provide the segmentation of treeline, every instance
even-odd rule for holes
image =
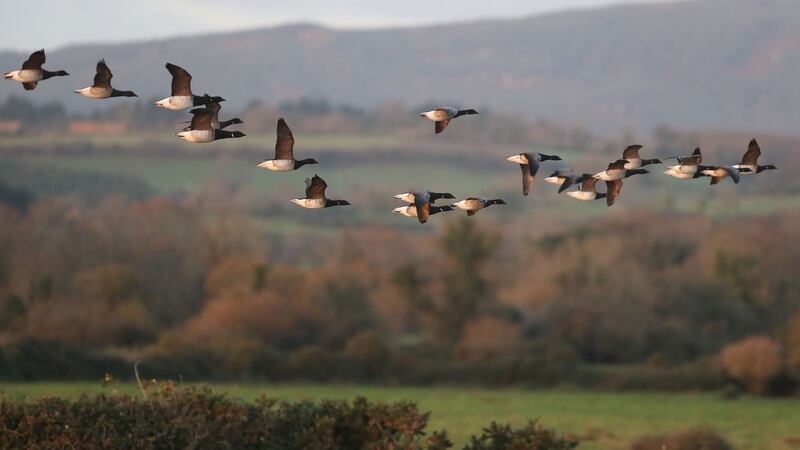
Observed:
[[[793,392],[800,376],[800,285],[795,269],[800,262],[795,213],[752,219],[713,220],[697,215],[634,213],[552,232],[521,231],[502,234],[488,216],[479,221],[454,218],[436,236],[367,226],[332,236],[289,235],[280,242],[264,239],[247,215],[222,201],[196,196],[190,198],[137,201],[110,198],[93,205],[65,198],[33,201],[25,211],[3,206],[0,221],[0,377],[16,379],[98,378],[106,371],[127,379],[133,360],[143,360],[142,370],[160,379],[243,379],[394,382],[419,384],[445,382],[535,385],[567,384],[613,388],[660,389],[739,389],[764,394]]]

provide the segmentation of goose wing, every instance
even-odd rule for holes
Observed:
[[[109,68],[106,64],[104,60],[99,60],[96,66],[96,73],[94,77],[93,86],[98,87],[110,88],[113,75]]]
[[[613,181],[606,181],[607,193],[606,200],[609,207],[613,205],[615,201],[618,197],[620,195],[623,184],[623,180],[617,180]]]
[[[742,158],[741,165],[752,166],[758,166],[758,159],[761,155],[761,150],[759,145],[755,139],[752,139],[749,144],[748,149]]]
[[[46,58],[44,48],[31,54],[27,60],[22,64],[22,70],[39,70],[43,67],[41,66],[46,62]]]
[[[641,145],[631,145],[626,148],[623,152],[622,159],[628,160],[640,158],[639,151],[642,147]]]
[[[322,178],[315,174],[313,178],[309,179],[306,179],[307,188],[306,189],[306,198],[311,199],[324,199],[327,186],[326,182]]]
[[[434,122],[435,128],[435,134],[439,134],[443,132],[448,125],[449,125],[450,121],[448,118],[447,120],[445,120]]]
[[[275,147],[275,160],[294,160],[293,153],[294,138],[290,129],[284,118],[280,118],[277,123],[277,137]]]
[[[591,192],[596,190],[596,184],[598,180],[589,174],[585,174],[580,178],[582,178],[581,183],[579,187],[580,191]]]
[[[211,124],[213,113],[208,110],[200,110],[197,112],[193,113],[193,115],[190,127],[193,130],[199,130],[203,131],[208,130],[212,130],[212,126]]]
[[[414,205],[417,213],[417,217],[419,222],[424,224],[428,219],[430,215],[430,205],[431,207],[430,198],[428,195],[421,195],[415,192],[414,197]]]
[[[191,85],[192,76],[184,69],[176,65],[169,63],[165,66],[172,76],[171,95],[174,96],[192,96]]]

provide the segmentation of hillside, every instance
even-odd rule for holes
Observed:
[[[73,77],[47,82],[30,95],[42,100],[62,100],[71,108],[93,108],[98,104],[74,97],[70,90],[89,84],[96,59],[106,57],[119,87],[135,89],[144,100],[168,95],[169,77],[162,64],[167,60],[187,67],[194,76],[196,91],[220,94],[240,107],[256,97],[274,102],[312,96],[360,106],[373,106],[398,100],[411,108],[431,101],[460,103],[583,125],[595,131],[610,132],[648,128],[664,123],[681,128],[744,129],[796,134],[797,105],[800,100],[800,2],[773,0],[703,0],[695,2],[621,6],[597,10],[569,12],[514,20],[498,20],[427,27],[372,30],[336,30],[310,25],[295,25],[224,34],[115,45],[81,45],[48,52],[49,67],[69,69]],[[0,54],[0,68],[15,69],[26,55],[4,52]],[[1,82],[0,99],[25,94],[17,84]]]

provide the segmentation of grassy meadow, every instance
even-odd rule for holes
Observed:
[[[739,450],[796,450],[800,437],[800,404],[799,400],[744,397],[734,400],[723,400],[718,394],[604,393],[573,391],[540,391],[449,388],[424,388],[300,385],[221,384],[212,386],[215,390],[246,401],[265,396],[288,400],[352,399],[356,396],[363,396],[371,400],[387,402],[405,400],[416,402],[422,411],[431,411],[430,430],[446,428],[457,445],[465,443],[467,436],[493,420],[519,425],[538,418],[543,425],[580,437],[580,450],[627,450],[632,441],[645,434],[670,432],[695,427],[715,428]],[[138,395],[136,384],[124,383],[103,387],[98,383],[0,383],[0,395],[14,399],[34,399],[44,396],[74,398],[80,395],[117,392]]]

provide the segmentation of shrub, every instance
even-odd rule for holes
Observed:
[[[445,432],[435,432],[425,438],[429,414],[419,411],[413,403],[401,402],[390,404],[372,403],[362,398],[351,401],[331,401],[290,403],[264,398],[248,404],[233,400],[204,388],[177,389],[171,384],[164,384],[146,400],[125,396],[84,396],[73,402],[56,398],[44,398],[34,402],[0,400],[0,448],[87,448],[108,449],[127,448],[150,449],[221,448],[250,449],[355,449],[442,450],[453,447]],[[561,450],[574,448],[577,443],[558,437],[555,432],[540,427],[533,423],[519,429],[493,423],[480,436],[471,438],[470,450]]]
[[[390,355],[389,350],[386,345],[378,334],[374,332],[362,332],[349,339],[345,346],[344,355],[360,373],[358,375],[368,379],[371,379],[379,375],[386,366]]]
[[[749,392],[761,395],[768,393],[770,384],[774,380],[782,373],[783,365],[782,350],[780,344],[765,336],[755,336],[727,346],[723,349],[721,355],[722,363],[729,376],[742,383]]]
[[[697,429],[679,432],[667,435],[650,436],[646,436],[633,443],[631,450],[661,450],[665,449],[674,450],[732,450],[733,447],[721,436],[714,431],[710,430]]]

